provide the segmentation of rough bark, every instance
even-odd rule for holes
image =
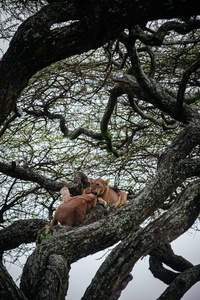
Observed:
[[[198,281],[200,280],[200,265],[197,265],[185,271],[179,275],[177,277],[165,291],[157,300],[169,300],[167,299],[173,300],[177,300],[181,299],[184,294]]]
[[[1,239],[0,240],[0,252],[13,249],[16,248],[23,243],[30,243],[35,241],[37,237],[37,235],[41,228],[48,224],[49,223],[45,220],[39,219],[33,219],[29,220],[22,220],[16,221],[9,226],[4,229],[3,228],[0,232]]]
[[[52,254],[51,254],[48,259],[46,266],[46,271],[44,275],[40,280],[42,284],[37,286],[37,289],[33,292],[32,292],[30,287],[26,290],[24,290],[24,294],[26,295],[27,299],[33,299],[37,300],[42,299],[52,300],[56,299],[60,300],[64,300],[68,287],[68,279],[69,268],[65,259],[62,255]],[[26,272],[25,275],[23,276],[26,276]]]
[[[4,121],[13,108],[17,117],[16,101],[22,91],[26,86],[31,76],[41,69],[58,60],[96,48],[103,45],[110,40],[120,36],[127,48],[132,64],[135,76],[117,79],[119,86],[112,90],[110,101],[101,123],[101,134],[94,134],[95,138],[103,138],[106,142],[108,150],[119,156],[118,152],[113,148],[110,135],[107,126],[118,96],[124,93],[129,95],[130,105],[136,110],[132,97],[136,95],[147,101],[176,120],[186,124],[183,130],[161,156],[158,165],[158,172],[153,181],[134,199],[117,211],[102,209],[100,219],[94,214],[87,218],[82,227],[66,229],[58,227],[52,229],[52,236],[39,245],[28,259],[22,275],[21,288],[29,299],[64,299],[68,286],[68,273],[70,264],[87,255],[106,248],[121,240],[102,265],[82,299],[117,299],[123,289],[131,279],[130,272],[138,259],[149,253],[155,256],[165,263],[182,273],[177,276],[161,273],[157,276],[171,283],[169,287],[160,299],[173,299],[172,294],[177,299],[199,279],[199,266],[193,267],[185,271],[191,264],[173,256],[169,248],[162,256],[157,249],[164,249],[163,244],[171,241],[180,235],[190,227],[196,219],[200,210],[200,182],[196,181],[186,188],[173,205],[167,212],[144,228],[140,228],[140,224],[153,214],[184,180],[194,176],[200,176],[200,159],[189,159],[189,154],[200,142],[200,133],[199,117],[196,112],[184,103],[184,95],[187,81],[191,73],[199,67],[199,60],[194,63],[192,67],[186,70],[179,87],[178,96],[174,95],[154,82],[153,78],[149,79],[142,71],[133,40],[120,35],[123,30],[148,21],[164,18],[180,17],[186,19],[199,13],[199,6],[196,0],[178,0],[168,1],[148,0],[130,1],[118,0],[84,1],[64,1],[60,0],[43,7],[40,11],[21,24],[11,42],[9,47],[0,64],[0,124]],[[81,174],[77,175],[73,184],[57,182],[29,170],[17,167],[14,161],[11,165],[0,163],[0,171],[9,176],[37,183],[45,189],[57,191],[65,185],[69,187],[71,194],[80,194],[87,185],[87,178]],[[0,232],[2,236],[0,243],[1,254],[4,250],[15,248],[23,242],[34,241],[39,230],[47,222],[40,220],[17,222]],[[2,265],[0,289],[3,298],[9,290],[14,299],[24,299],[24,295],[17,288]],[[190,28],[199,28],[198,22],[185,24],[183,29],[179,24],[169,23],[166,28],[162,28],[165,36],[168,29],[187,30],[186,26],[198,26]],[[154,40],[144,35],[145,40],[155,44],[162,42],[163,36],[158,32],[153,35]],[[135,26],[130,32],[130,37],[141,37],[140,27]],[[60,28],[52,29],[52,25],[68,21],[74,21]],[[60,125],[66,134],[67,130],[61,115],[56,115],[60,120]],[[9,118],[5,124],[2,134],[13,118]],[[9,237],[9,243],[5,242]],[[171,254],[169,259],[167,252]]]
[[[3,265],[1,261],[0,262],[0,298],[1,300],[5,300],[9,298],[11,300],[17,300],[15,299],[21,300],[25,300],[27,299],[22,292],[17,287],[12,278],[9,274],[6,269]]]
[[[36,292],[38,285],[38,279],[42,277],[45,272],[45,268],[49,255],[56,253],[64,256],[67,260],[69,264],[87,255],[106,248],[112,245],[116,242],[126,237],[138,224],[129,219],[129,224],[127,224],[125,212],[122,207],[120,211],[94,224],[74,230],[74,232],[65,233],[49,240],[40,245],[28,259],[24,269],[26,276],[22,276],[22,290],[26,291],[29,285],[32,284],[32,293]],[[166,243],[166,235],[168,243],[184,232],[188,228],[188,224],[195,221],[200,210],[200,204],[199,200],[200,186],[198,181],[189,186],[174,206],[167,213],[144,229],[140,229],[133,236],[132,234],[112,251],[112,263],[109,263],[109,270],[108,274],[112,275],[111,271],[113,267],[115,272],[119,273],[120,268],[123,268],[123,273],[128,268],[130,272],[134,264],[141,256],[146,254],[163,243]],[[104,286],[98,290],[106,290],[109,295],[113,285],[105,288],[105,281],[106,285],[111,282],[111,278],[107,278],[107,276],[103,276]],[[120,258],[119,269],[115,268],[116,254],[118,262],[118,255]],[[122,214],[119,220],[119,214]],[[124,254],[122,260],[122,252]],[[104,232],[101,231],[104,227]]]
[[[165,244],[165,245],[156,249],[156,248],[150,253],[149,264],[149,268],[155,278],[157,278],[167,284],[171,284],[174,279],[182,272],[194,266],[188,261],[181,256],[175,255],[170,245],[171,244]],[[174,270],[177,272],[170,271],[172,270],[166,269],[163,265],[163,262]],[[177,273],[178,270],[179,273]]]
[[[154,277],[159,279],[166,284],[170,284],[179,274],[165,268],[164,267],[161,261],[157,258],[153,256],[151,256],[149,262],[149,268]]]
[[[79,195],[83,193],[83,188],[87,187],[88,185],[87,177],[82,173],[78,171],[75,175],[74,182],[72,183],[67,183],[64,181],[56,181],[28,169],[17,167],[15,161],[10,164],[0,162],[0,171],[5,174],[11,177],[17,178],[22,180],[34,182],[39,184],[39,185],[47,190],[55,191],[59,191],[62,187],[67,186],[69,189],[71,194],[75,196],[75,195]]]
[[[164,246],[157,249],[155,249],[149,254],[154,257],[155,257],[171,268],[177,271],[182,272],[189,268],[191,268],[193,265],[188,261],[181,256],[175,255],[170,245],[169,244],[165,244]]]
[[[64,257],[69,264],[87,255],[106,248],[127,237],[128,234],[137,230],[140,232],[139,225],[159,207],[184,180],[190,176],[198,175],[200,170],[199,165],[199,160],[195,161],[193,169],[188,162],[188,158],[185,159],[190,152],[192,148],[200,142],[199,131],[199,124],[194,122],[186,127],[179,135],[165,152],[160,160],[158,170],[158,176],[133,200],[128,203],[118,211],[93,224],[66,232],[64,229],[59,231],[56,236],[46,241],[40,245],[28,259],[24,271],[26,275],[22,277],[22,289],[28,291],[28,286],[32,286],[33,295],[41,284],[40,280],[45,274],[49,256],[55,253]],[[170,238],[173,234],[173,229],[164,227],[165,233],[160,231],[162,228],[162,222],[170,225],[174,220],[176,229],[181,231],[175,231],[177,236],[192,225],[198,214],[199,210],[190,203],[186,210],[182,208],[178,216],[176,209],[174,211],[175,215],[172,215],[164,221],[164,219],[151,224],[148,231],[146,227],[144,232],[140,235],[137,232],[134,236],[134,253],[137,254],[136,248],[141,250],[134,259],[136,260],[142,255],[146,254],[144,250],[141,246],[143,242],[147,251],[152,251],[154,247],[158,247],[163,242],[159,238],[159,233],[163,236],[169,236],[168,242],[170,242]],[[128,259],[133,264],[119,263],[123,271],[125,284],[129,279],[128,275],[134,264],[134,260]],[[123,248],[119,253],[128,253],[131,248],[132,238],[132,234],[129,238],[124,240],[126,251]],[[119,285],[116,281],[112,291],[107,291],[114,297],[119,291]],[[183,205],[187,205],[188,201],[184,198]],[[188,220],[184,222],[181,216],[183,215]],[[139,235],[140,237],[144,236],[147,240],[140,240]],[[191,193],[191,198],[195,189],[195,184]],[[181,219],[181,224],[178,222],[177,217]],[[149,244],[144,243],[150,238]],[[155,241],[159,241],[159,245],[155,243]],[[198,197],[196,200],[198,207]],[[183,226],[180,229],[179,225]]]
[[[122,275],[129,273],[139,258],[146,255],[157,246],[162,246],[166,241],[170,242],[185,231],[192,218],[194,223],[200,210],[200,181],[197,182],[190,185],[188,187],[170,210],[155,221],[151,223],[144,228],[139,229],[135,234],[131,234],[118,245],[114,249],[107,258],[96,274],[82,299],[82,300],[95,299],[99,296],[99,299],[110,299],[118,287],[118,281]],[[196,218],[194,215],[190,216],[191,208],[195,209],[196,213]]]
[[[200,12],[198,3],[194,0],[181,1],[181,0],[166,1],[150,0],[147,2],[143,0],[136,1],[113,1],[104,0],[97,2],[89,1],[81,3],[78,1],[64,1],[54,2],[41,8],[41,10],[26,20],[19,27],[11,42],[8,50],[1,61],[0,68],[0,113],[0,123],[2,124],[11,111],[15,107],[17,99],[33,74],[54,62],[73,55],[82,53],[91,49],[95,49],[103,45],[110,40],[114,39],[126,28],[152,20],[161,19],[166,19],[176,17],[187,18]],[[51,26],[57,23],[66,22],[70,20],[77,20],[69,25],[51,30]]]

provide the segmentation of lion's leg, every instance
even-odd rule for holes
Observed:
[[[105,207],[107,204],[107,202],[100,197],[97,198],[99,203],[103,204]]]
[[[122,191],[118,193],[118,198],[119,196],[118,201],[113,205],[118,208],[119,208],[124,205],[127,201],[127,193],[124,191]]]

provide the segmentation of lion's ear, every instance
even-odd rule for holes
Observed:
[[[108,184],[109,186],[110,179],[109,179],[105,181],[107,186]]]
[[[93,183],[93,179],[92,178],[88,178],[88,181],[91,183]]]

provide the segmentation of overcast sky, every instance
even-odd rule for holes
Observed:
[[[156,280],[148,269],[148,256],[136,263],[136,264],[132,272],[133,279],[122,294],[119,300],[156,300],[165,289],[167,286],[157,279]],[[101,252],[83,259],[72,265],[70,275],[69,290],[66,299],[69,300],[80,300],[86,288],[90,283],[98,268],[106,257],[101,258],[107,251],[101,251]],[[170,244],[177,255],[181,255],[195,265],[200,263],[200,233],[190,229],[190,230]],[[182,300],[200,300],[200,282],[191,288],[189,292],[185,294]],[[15,281],[21,273],[21,268],[17,266],[7,264],[6,267]],[[5,51],[8,44],[0,42],[0,47]],[[21,258],[22,265],[25,261],[25,258]]]
[[[138,261],[132,271],[133,279],[128,285],[121,295],[120,300],[156,300],[166,288],[168,286],[157,279],[155,279],[149,270],[148,259],[148,255],[141,260]],[[85,290],[90,283],[98,268],[104,260],[108,251],[106,250],[80,260],[76,263],[72,264],[70,275],[69,288],[66,300],[79,300],[83,295]],[[180,255],[195,265],[200,263],[200,233],[190,229],[190,230],[180,237],[171,243],[172,248],[177,255]],[[182,298],[182,300],[200,300],[200,281],[190,289]],[[22,271],[20,267],[13,265],[7,265],[6,266],[14,280],[18,279]],[[21,259],[22,264],[26,263],[24,258]],[[17,283],[19,286],[19,279]]]
[[[149,272],[148,255],[146,257],[136,263],[136,264],[132,271],[133,279],[128,285],[121,295],[120,300],[156,300],[160,295],[166,288],[167,286],[159,280],[154,278],[150,271]],[[86,288],[90,283],[97,269],[101,264],[105,258],[100,259],[107,251],[102,251],[94,255],[83,259],[78,262],[73,264],[70,275],[70,284],[68,294],[66,298],[68,300],[76,300],[80,299],[84,292]],[[196,232],[190,229],[190,230],[176,240],[172,242],[172,248],[176,255],[180,255],[195,265],[200,263],[200,232]],[[200,300],[200,282],[191,288],[189,292],[182,297],[182,300]]]

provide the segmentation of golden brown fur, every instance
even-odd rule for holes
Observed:
[[[119,208],[127,202],[127,193],[123,191],[116,193],[113,189],[109,187],[109,184],[110,180],[104,180],[100,178],[96,179],[89,178],[91,192],[99,198],[100,197],[105,201],[112,204],[116,207]]]
[[[57,225],[58,221],[61,225],[70,226],[74,226],[78,225],[83,222],[87,212],[88,211],[97,204],[97,199],[95,195],[90,193],[91,194],[85,194],[87,193],[78,196],[72,197],[70,197],[70,195],[69,191],[67,187],[63,187],[60,192],[62,194],[63,198],[63,203],[61,203],[55,212],[54,217],[51,221],[51,226]]]
[[[97,201],[105,206],[107,205],[107,202],[100,197],[97,197]],[[91,187],[89,187],[85,189],[83,193],[84,194],[93,194],[91,191]]]

